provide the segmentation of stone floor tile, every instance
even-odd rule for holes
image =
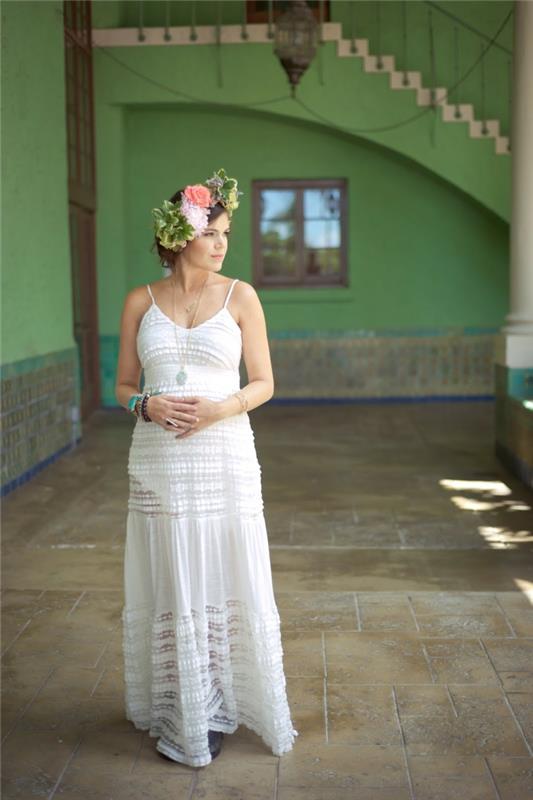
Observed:
[[[416,620],[421,634],[425,636],[464,638],[470,638],[477,636],[514,637],[514,632],[501,612],[495,612],[490,614],[477,613],[473,614],[442,614],[434,615],[416,613]]]
[[[464,550],[462,549],[472,550],[490,548],[490,543],[476,531],[448,531],[439,526],[434,528],[430,528],[422,527],[421,529],[405,528],[399,528],[398,532],[402,547],[407,548],[443,549]]]
[[[426,684],[422,685],[396,684],[394,688],[396,696],[397,705],[400,717],[400,720],[412,716],[423,716],[424,714],[448,716],[451,710],[453,713],[452,702],[446,687],[447,686]]]
[[[86,589],[89,575],[92,590],[106,590],[111,586],[115,585],[121,570],[122,559],[116,550],[105,548],[85,549],[53,549],[31,550],[17,548],[14,552],[4,553],[3,562],[4,575],[3,580],[5,588],[16,588],[16,584],[34,588],[42,587],[43,575],[47,575],[46,582],[50,589],[59,590],[67,588],[73,591]]]
[[[492,778],[486,764],[485,760],[482,756],[456,755],[450,755],[408,756],[408,762],[413,788],[415,800],[497,800]]]
[[[76,665],[72,665],[65,661],[55,666],[50,673],[46,681],[41,688],[38,696],[40,701],[48,697],[53,698],[61,694],[70,696],[70,698],[76,697],[76,699],[88,699],[93,696],[94,690],[101,678],[102,670],[98,669],[87,669]]]
[[[2,798],[17,798],[17,800],[27,800],[32,797],[47,797],[53,790],[80,741],[80,737],[75,734],[50,731],[35,731],[30,738],[25,732],[16,730],[3,743],[2,749],[3,775]]]
[[[328,741],[333,744],[372,745],[398,746],[402,744],[394,697],[390,686],[359,686],[352,684],[335,684],[328,681],[326,701],[328,724]]]
[[[274,800],[278,770],[277,800],[519,800],[531,794],[533,650],[533,505],[531,494],[500,466],[493,453],[493,407],[485,403],[396,405],[394,414],[376,403],[332,408],[324,426],[325,407],[263,407],[254,412],[256,442],[263,468],[265,509],[276,598],[280,612],[287,688],[293,722],[299,734],[292,751],[279,758],[244,724],[225,738],[221,758],[198,770],[159,758],[155,739],[125,720],[121,618],[123,565],[128,479],[126,468],[132,421],[128,417],[99,411],[85,427],[82,445],[4,498],[2,607],[3,615],[3,674],[4,798],[60,797],[64,800],[218,799]]]
[[[225,758],[227,754],[223,745],[223,749],[219,757],[205,768],[197,770],[197,781],[190,800],[234,800],[272,800],[275,789],[277,765],[241,762],[237,760]]]
[[[357,606],[354,593],[314,592],[297,593],[277,592],[276,601],[280,614],[283,632],[293,630],[303,629],[312,630],[358,630]]]
[[[497,599],[510,625],[518,637],[526,637],[533,638],[533,597],[528,597],[521,593],[497,593]]]
[[[324,672],[323,641],[321,631],[288,631],[283,633],[282,640],[284,669],[286,677],[322,677]]]
[[[316,745],[305,747],[302,743],[281,758],[279,773],[279,786],[283,789],[289,786],[301,788],[355,790],[362,788],[370,789],[407,789],[408,783],[404,755],[401,747],[372,745],[354,746],[332,744]]]
[[[533,795],[533,757],[515,758],[492,755],[486,759],[493,775],[499,794],[498,800],[529,800]]]
[[[389,684],[398,683],[420,683],[431,682],[431,674],[419,639],[416,634],[363,632],[354,633],[348,632],[327,632],[325,636],[328,682],[337,683],[346,683],[351,682],[376,684],[381,683]]]
[[[526,561],[519,550],[463,550],[459,559],[453,550],[434,550],[414,549],[410,550],[343,548],[312,549],[284,547],[275,547],[270,551],[275,591],[374,591],[379,584],[380,591],[395,591],[399,589],[414,588],[421,591],[476,591],[496,590],[507,591],[517,587],[514,576],[519,575],[523,581],[533,585],[533,559]]]
[[[1,685],[2,699],[8,699],[10,695],[17,694],[28,699],[28,700],[36,694],[45,683],[54,668],[42,661],[32,662],[28,662],[12,665],[2,665],[1,672]]]
[[[391,593],[390,597],[380,593],[366,593],[358,592],[357,596],[361,626],[362,631],[397,631],[416,632],[416,623],[410,607],[407,595],[400,595]]]
[[[305,736],[305,740],[308,744],[315,742],[319,744],[326,743],[328,739],[325,709],[314,706],[308,706],[300,705],[291,709],[291,716],[294,728],[300,733]]]
[[[469,639],[463,638],[455,639],[421,638],[428,659],[434,683],[448,683],[499,684],[498,677],[492,665],[478,639]]]
[[[121,615],[123,606],[124,596],[122,591],[88,591],[83,593],[69,614],[74,624],[83,625],[97,625],[113,631],[121,621]]]
[[[98,662],[97,666],[103,669],[124,669],[124,658],[121,631],[115,632],[106,645]]]
[[[321,677],[317,678],[287,676],[286,680],[287,684],[287,693],[291,709],[301,706],[317,708],[321,709],[324,707],[325,693],[325,679]]]
[[[487,651],[495,669],[499,672],[503,670],[521,671],[525,670],[529,672],[533,669],[533,638],[527,639],[506,639],[482,637],[482,642]]]
[[[170,769],[165,769],[163,759],[159,759],[161,763],[159,771],[141,775],[135,774],[117,775],[115,771],[111,772],[79,773],[75,770],[68,771],[54,795],[54,800],[86,800],[90,798],[96,800],[168,800],[173,797],[177,800],[188,800],[194,778],[193,774],[187,773],[177,774],[170,764]]]
[[[333,542],[334,546],[364,548],[395,548],[401,546],[401,541],[399,533],[394,524],[377,524],[369,525],[353,524],[342,528],[335,528],[333,532]]]
[[[434,615],[440,615],[473,616],[479,614],[501,613],[501,608],[495,593],[449,592],[416,592],[409,595],[410,600],[415,616]]]
[[[114,697],[123,696],[125,691],[124,682],[124,674],[123,669],[116,667],[106,667],[99,671],[99,675],[92,692],[92,696],[97,699],[109,696]]]
[[[406,750],[409,755],[439,755],[464,754],[525,756],[529,754],[525,740],[498,687],[457,685],[441,688],[440,697],[435,693],[436,703],[427,702],[427,692],[422,693],[426,702],[423,706],[421,698],[417,700],[418,712],[413,711],[415,707],[402,692],[403,687],[398,687],[400,721],[405,739]],[[449,707],[445,705],[445,688],[449,688]],[[420,687],[409,687],[412,699]]]
[[[364,787],[358,786],[355,796],[352,789],[344,790],[338,788],[330,789],[322,787],[318,789],[310,787],[302,787],[300,788],[291,786],[283,787],[278,788],[277,800],[412,800],[412,796],[408,787],[394,787],[390,788],[376,787]]]
[[[2,592],[2,616],[9,614],[17,614],[25,621],[34,615],[39,606],[39,599],[46,593],[41,589],[28,589],[4,588]]]
[[[530,686],[530,691],[510,691],[506,692],[507,699],[511,705],[524,734],[533,756],[533,682]]]
[[[75,694],[56,691],[52,693],[41,693],[31,702],[17,722],[15,731],[25,732],[32,735],[38,731],[63,731],[78,732],[80,735],[92,727],[98,725],[114,716],[119,717],[122,712],[122,696],[113,698],[112,704],[109,698],[89,698],[81,699]]]
[[[502,684],[503,689],[506,691],[520,691],[524,690],[529,691],[533,685],[533,668],[529,670],[497,670],[498,677]]]
[[[79,744],[69,763],[61,782],[61,788],[72,782],[79,789],[88,778],[90,782],[92,774],[103,773],[110,777],[126,776],[131,772],[137,761],[144,733],[138,730],[118,714],[98,720],[81,732]]]

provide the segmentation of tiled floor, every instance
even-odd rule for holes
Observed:
[[[133,420],[122,412],[100,412],[91,420],[81,446],[8,496],[3,502],[3,798],[59,798],[73,800],[409,800],[527,800],[533,796],[533,498],[493,457],[493,407],[491,403],[418,404],[390,405],[266,406],[251,413],[263,478],[263,490],[276,597],[281,617],[285,669],[293,721],[300,734],[292,751],[277,759],[254,733],[243,726],[225,739],[219,759],[199,770],[164,761],[155,754],[155,741],[124,720],[121,642],[122,565],[127,493],[127,453]]]

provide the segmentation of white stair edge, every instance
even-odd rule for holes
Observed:
[[[499,125],[499,120],[486,120],[484,121],[475,119],[469,122],[470,134],[473,138],[492,138],[496,139],[500,136]],[[482,132],[485,127],[486,133]]]
[[[337,42],[337,55],[341,58],[357,57],[363,60],[363,69],[370,74],[388,73],[390,89],[395,91],[411,89],[417,92],[416,103],[420,106],[430,106],[432,102],[431,88],[423,86],[421,71],[407,70],[409,85],[404,85],[404,72],[396,68],[394,55],[381,55],[381,68],[377,67],[379,56],[369,52],[369,39],[342,39],[342,25],[338,22],[324,22],[321,31],[321,40]],[[190,40],[191,26],[169,27],[170,40],[164,40],[165,28],[143,27],[144,41],[138,41],[138,28],[92,29],[92,40],[95,47],[200,45],[216,43],[216,26],[212,25],[195,26],[196,40]],[[496,155],[509,155],[509,138],[500,134],[500,120],[485,120],[486,134],[482,133],[483,121],[474,118],[472,104],[459,104],[460,118],[455,118],[456,104],[447,102],[447,89],[437,86],[432,101],[442,107],[442,121],[447,122],[468,122],[470,138],[494,138]],[[243,25],[220,25],[220,44],[264,43],[273,44],[273,39],[268,37],[268,24],[246,24],[247,37],[242,39]]]
[[[452,103],[453,104],[444,103],[442,106],[442,115],[443,121],[450,122],[471,122],[474,118],[473,113],[473,108],[472,104],[461,103],[457,105]],[[459,113],[459,116],[456,116],[456,109]]]
[[[396,70],[391,72],[390,79],[390,88],[403,90],[408,89],[416,89],[421,88],[421,73],[414,71],[408,71],[405,73],[402,71]],[[407,80],[405,84],[404,83],[405,77]]]

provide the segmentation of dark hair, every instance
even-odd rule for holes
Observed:
[[[156,246],[160,262],[162,267],[170,267],[174,266],[176,257],[186,248],[187,243],[178,251],[173,251],[166,248],[161,244],[158,238],[154,235],[154,240],[151,249],[152,253]],[[218,201],[214,206],[209,209],[208,214],[208,223],[212,222],[217,219],[220,215],[226,211],[225,207]],[[176,191],[169,201],[174,203],[178,202],[185,187]]]

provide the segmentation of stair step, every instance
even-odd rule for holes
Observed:
[[[442,105],[442,117],[444,122],[471,122],[474,118],[474,112],[472,104],[466,103],[454,104],[447,103]],[[456,115],[457,111],[459,112],[459,116]]]
[[[437,105],[445,103],[447,98],[448,90],[444,87],[436,87],[433,91],[433,101],[432,98],[432,90],[429,88],[422,87],[417,90],[417,105],[422,106],[428,106],[432,104],[432,102]]]
[[[437,87],[433,90],[422,85],[422,76],[420,71],[404,71],[396,69],[394,56],[388,55],[377,56],[369,53],[369,41],[365,39],[339,39],[337,43],[337,56],[342,57],[359,57],[363,59],[365,73],[390,73],[390,88],[396,90],[415,89],[417,94],[417,106],[429,106],[433,103],[441,108],[443,122],[469,122],[469,135],[473,138],[494,138],[496,154],[509,153],[509,139],[500,135],[500,125],[499,120],[475,120],[474,115],[474,109],[471,103],[457,103],[449,102],[447,87]]]
[[[337,55],[340,57],[366,57],[368,54],[368,45],[369,43],[367,39],[358,39],[356,38],[354,43],[357,49],[357,52],[352,52],[352,40],[344,39],[339,40],[337,44]]]
[[[416,71],[407,71],[407,74],[403,71],[395,70],[391,72],[390,85],[390,89],[417,89],[421,88],[421,73]],[[403,83],[406,78],[407,80],[407,84]]]
[[[368,55],[364,58],[365,64],[365,71],[371,73],[376,73],[393,72],[395,69],[395,60],[393,55],[384,55],[380,57],[376,55]],[[381,63],[381,67],[377,66]]]
[[[500,136],[499,126],[500,126],[499,120],[480,120],[474,119],[469,122],[470,134],[473,138],[488,138],[492,137],[496,138]],[[486,133],[482,132],[485,127]]]
[[[506,154],[510,153],[510,146],[509,137],[502,136],[498,136],[495,140],[495,150],[497,154]]]
[[[418,106],[429,106],[433,103],[441,108],[442,120],[446,122],[469,122],[469,135],[474,138],[494,138],[496,154],[510,154],[509,138],[501,135],[499,120],[476,121],[472,104],[466,103],[457,104],[451,101],[445,88],[437,87],[434,91],[422,85],[422,75],[420,71],[412,70],[407,71],[396,69],[394,55],[378,56],[369,52],[369,40],[364,38],[342,38],[342,24],[337,22],[323,23],[321,34],[322,42],[336,42],[338,57],[357,57],[363,59],[363,69],[369,73],[388,73],[390,88],[396,90],[414,89]],[[137,28],[105,29],[94,29],[92,33],[93,46],[104,47],[168,45],[164,38],[165,28],[148,28],[144,28],[145,40],[140,44]],[[248,42],[272,43],[268,36],[269,25],[263,23],[247,25]],[[242,25],[222,25],[221,30],[221,41],[229,44],[242,43]],[[170,28],[172,39],[170,44],[191,45],[189,25]],[[215,40],[215,32],[212,25],[196,26],[197,38],[194,45],[212,44]]]

